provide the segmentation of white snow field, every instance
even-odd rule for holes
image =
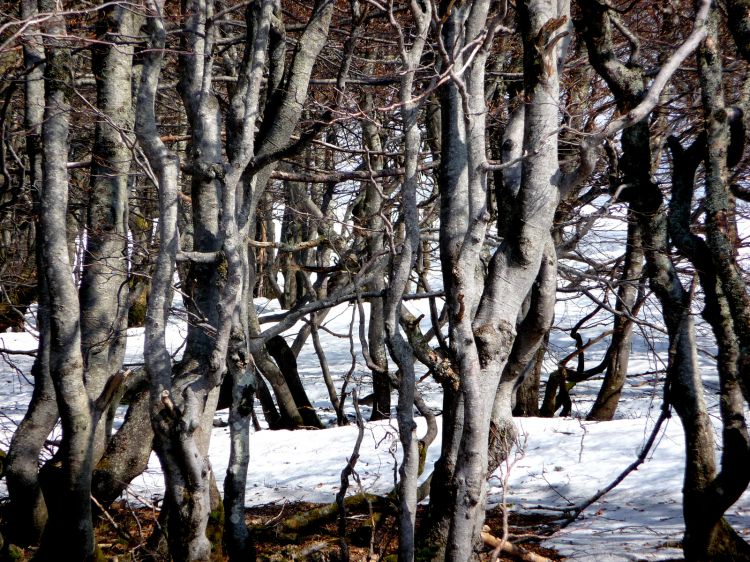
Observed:
[[[574,418],[524,418],[517,421],[526,443],[511,467],[505,501],[512,511],[555,513],[585,501],[611,481],[634,460],[648,438],[662,405],[658,355],[663,355],[663,343],[658,337],[653,351],[639,335],[634,345],[630,373],[615,422],[585,422],[584,418],[598,390],[600,379],[576,386],[572,392]],[[578,520],[542,543],[574,561],[660,560],[682,558],[678,542],[682,536],[681,497],[684,440],[677,415],[667,421],[645,463],[602,499],[587,509]],[[340,472],[352,450],[358,429],[353,426],[315,431],[258,431],[251,436],[251,456],[246,499],[248,506],[296,501],[331,502],[339,488]],[[368,424],[357,467],[363,489],[379,493],[392,490],[399,453],[396,425],[394,420]],[[33,357],[15,354],[0,361],[0,448],[7,449],[12,432],[24,413],[32,390],[29,374]],[[356,307],[341,305],[330,313],[321,336],[330,366],[338,386],[352,364],[348,339],[335,336],[348,333]],[[311,400],[326,423],[336,422],[311,343],[300,353],[299,370]],[[157,459],[153,454],[147,471],[131,485],[126,495],[133,502],[159,503],[164,489]],[[229,452],[228,428],[215,428],[210,449],[211,462],[221,488]],[[728,517],[744,537],[750,539],[750,494],[746,493],[731,509]],[[0,334],[0,348],[32,352],[37,344],[31,327],[26,334]],[[142,363],[143,330],[130,330],[126,363]],[[567,325],[582,313],[571,300],[558,304],[557,325]],[[706,358],[706,394],[710,407],[716,410],[718,381]],[[559,330],[553,333],[550,351],[560,357],[570,352],[572,340]],[[441,405],[438,385],[427,380],[418,385],[430,405],[439,412]],[[177,321],[169,327],[169,346],[179,352],[184,336],[184,323]],[[360,356],[353,376],[363,395],[369,393],[368,372]],[[490,504],[503,502],[502,473],[491,477]],[[429,449],[428,469],[439,456],[439,439]],[[610,327],[608,319],[584,335],[584,339]],[[606,342],[586,358],[591,365],[598,361]],[[0,497],[7,495],[4,480],[0,484]],[[704,338],[706,349],[711,349],[710,339]],[[350,494],[359,491],[356,485],[350,486]]]

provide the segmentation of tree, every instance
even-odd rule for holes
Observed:
[[[688,215],[692,188],[697,163],[689,165],[678,142],[673,139],[671,144],[676,164],[685,165],[685,169],[674,167],[674,189],[669,222],[662,208],[662,194],[651,178],[650,136],[647,124],[641,121],[625,131],[622,138],[621,183],[636,183],[637,191],[626,187],[624,194],[641,222],[650,283],[661,304],[670,344],[667,399],[673,404],[682,421],[685,432],[687,461],[684,492],[684,509],[686,528],[684,543],[685,556],[690,560],[729,559],[747,555],[747,546],[721,517],[734,500],[737,490],[747,487],[746,478],[734,476],[731,467],[747,452],[747,439],[743,415],[737,411],[738,389],[734,363],[734,353],[729,320],[721,289],[703,264],[698,265],[698,247],[708,248],[701,239],[689,233]],[[706,299],[706,315],[714,329],[720,351],[719,368],[723,391],[722,407],[725,453],[720,474],[716,474],[712,430],[704,400],[697,360],[693,319],[690,315],[690,291],[684,287],[671,260],[669,237],[696,262]],[[717,40],[717,15],[709,2],[697,3],[695,29],[684,45],[703,41],[698,57],[709,129],[719,144],[708,147],[707,190],[713,190],[714,201],[726,209],[726,189],[721,178],[725,177],[728,128],[725,123],[723,133],[719,133],[711,117],[722,108],[717,52],[711,52]],[[635,113],[635,109],[646,105],[649,97],[640,69],[623,65],[613,55],[612,35],[609,11],[588,2],[580,20],[592,64],[618,96],[623,112]],[[711,256],[726,255],[726,233],[720,234],[709,227],[719,246],[708,250]],[[703,149],[700,140],[695,151]],[[723,243],[725,252],[717,252]]]

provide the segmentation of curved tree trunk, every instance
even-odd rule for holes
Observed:
[[[135,127],[138,139],[155,174],[158,185],[160,216],[159,227],[161,244],[153,277],[146,321],[144,357],[150,381],[150,415],[155,435],[155,447],[165,475],[166,495],[165,502],[169,507],[167,534],[172,557],[176,560],[208,560],[212,549],[205,534],[210,508],[208,481],[210,471],[205,458],[200,453],[194,434],[200,419],[195,396],[188,387],[183,394],[173,388],[171,359],[166,348],[165,333],[172,293],[172,281],[178,247],[177,224],[178,158],[168,151],[158,136],[154,107],[166,36],[162,19],[163,2],[149,2],[148,25],[152,49],[145,57],[138,97]]]
[[[132,392],[131,401],[124,420],[119,430],[112,436],[104,453],[94,469],[92,477],[92,494],[105,509],[120,496],[131,482],[147,468],[149,458],[153,448],[153,431],[149,415],[149,394],[147,382],[145,381]]]
[[[508,236],[492,257],[485,282],[481,277],[479,260],[488,219],[486,173],[484,68],[488,52],[480,48],[463,75],[443,86],[442,112],[441,197],[441,259],[448,305],[451,348],[460,382],[462,409],[461,423],[446,433],[460,440],[449,485],[439,480],[440,489],[449,497],[447,514],[434,521],[432,531],[450,521],[444,550],[446,561],[467,561],[474,558],[484,517],[491,417],[505,434],[512,432],[512,404],[517,380],[501,379],[513,347],[517,317],[538,273],[558,199],[559,168],[557,151],[558,111],[558,67],[563,50],[557,40],[541,50],[533,45],[546,45],[567,21],[568,5],[564,2],[536,2],[518,6],[524,45],[525,100],[524,145],[529,151],[523,166],[520,191]],[[460,45],[475,39],[486,26],[490,2],[475,2],[468,6],[450,6],[450,11],[442,15],[444,45]],[[440,470],[450,470],[451,464],[444,447]],[[495,404],[497,416],[491,416]]]
[[[706,408],[698,363],[693,322],[690,312],[690,295],[683,286],[669,254],[668,222],[662,207],[662,194],[651,178],[650,132],[648,124],[641,121],[622,132],[623,155],[619,164],[624,176],[621,181],[635,186],[623,190],[623,198],[629,202],[640,223],[650,284],[660,302],[669,337],[668,386],[667,398],[672,402],[682,422],[686,441],[686,461],[683,510],[686,527],[683,548],[687,559],[693,561],[746,559],[749,548],[723,519],[723,513],[734,500],[728,501],[747,480],[744,474],[738,483],[731,467],[737,456],[747,458],[747,438],[743,423],[738,426],[734,422],[725,428],[726,445],[730,452],[723,459],[733,459],[717,477],[712,425]],[[618,96],[621,112],[629,112],[646,94],[641,68],[628,68],[613,56],[614,46],[608,11],[595,2],[586,1],[577,25],[583,33],[592,65]],[[727,136],[721,130],[726,123],[712,122],[711,116],[720,113],[726,118],[721,93],[720,58],[710,50],[716,48],[716,13],[708,15],[710,2],[698,3],[696,26],[707,25],[707,36],[698,57],[703,97],[708,117],[707,138],[714,137],[718,149],[712,159],[710,139],[707,162],[707,213],[711,215],[711,190],[726,194],[726,188],[721,178],[725,165]],[[722,341],[725,335],[721,328],[714,328],[720,347],[720,373],[726,403],[722,405],[722,416],[736,408],[737,386],[725,377],[732,364],[732,345]],[[671,218],[672,238],[682,244],[691,238],[685,236],[685,204],[689,210],[689,198],[678,192],[686,170],[675,168],[675,207]],[[729,272],[733,266],[725,251],[719,251],[713,264],[721,279],[722,266]],[[716,294],[715,284],[705,283],[706,295]],[[743,330],[736,322],[734,328],[741,337]],[[721,291],[730,296],[731,291],[724,285]],[[747,301],[743,282],[742,297]],[[682,162],[688,167],[697,163]],[[708,219],[707,232],[712,228]]]
[[[508,456],[517,439],[515,425],[512,421],[512,414],[508,412],[509,404],[511,409],[515,406],[514,400],[528,370],[536,360],[537,352],[550,327],[554,314],[557,284],[557,260],[552,238],[548,237],[537,279],[529,294],[529,309],[517,329],[517,334],[498,386],[493,405],[491,426],[488,447],[489,460],[488,470],[491,474]]]
[[[5,473],[10,499],[9,538],[15,545],[24,546],[38,543],[47,521],[47,509],[39,482],[39,457],[46,440],[56,423],[58,415],[55,393],[49,369],[50,335],[48,293],[46,287],[40,244],[37,249],[39,299],[37,311],[37,325],[39,332],[39,346],[32,372],[34,379],[34,388],[30,404],[24,417],[13,435],[5,462]]]
[[[20,546],[38,543],[47,520],[47,510],[38,480],[38,468],[40,452],[58,417],[55,393],[49,371],[50,320],[49,300],[41,243],[36,244],[37,280],[37,326],[39,333],[38,351],[32,371],[35,383],[31,401],[24,418],[16,430],[11,441],[5,465],[7,486],[10,498],[9,533],[10,541]],[[45,98],[44,75],[44,48],[41,38],[30,35],[24,42],[24,63],[27,69],[25,89],[24,126],[29,133],[26,139],[26,151],[30,165],[30,184],[39,187],[43,182],[41,129],[44,117]],[[36,0],[24,0],[21,5],[21,19],[26,20],[38,13]],[[40,201],[37,196],[34,203],[38,210]]]
[[[427,3],[420,7],[415,4],[411,5],[411,15],[415,21],[416,34],[409,50],[404,47],[406,40],[401,29],[397,28],[402,49],[400,58],[404,68],[400,86],[404,139],[403,149],[405,173],[401,189],[401,201],[400,212],[405,228],[404,240],[399,254],[392,256],[388,290],[381,308],[385,340],[400,372],[397,414],[399,437],[403,451],[403,457],[399,472],[398,494],[399,504],[399,543],[398,562],[412,562],[415,558],[415,545],[417,501],[417,480],[419,472],[419,451],[414,418],[415,386],[414,351],[399,329],[401,300],[408,287],[409,279],[418,255],[420,243],[419,218],[417,202],[419,147],[421,143],[421,136],[418,124],[419,103],[414,99],[414,80],[426,41],[432,14],[431,4]],[[378,240],[370,240],[370,250],[374,256],[382,242]],[[379,212],[380,202],[376,194],[369,194],[375,201],[371,201],[371,212],[377,205]],[[385,396],[379,396],[376,386],[376,404],[384,408]],[[390,402],[390,382],[385,380],[384,385],[388,388],[388,405]],[[373,309],[370,322],[380,322]],[[379,374],[388,378],[387,364],[384,372]],[[374,234],[378,239],[380,235],[376,229]],[[372,185],[373,191],[380,192]]]
[[[514,417],[538,417],[540,414],[540,396],[541,376],[549,338],[549,331],[544,337],[531,361],[526,367],[526,371],[522,376],[523,381],[516,391],[516,398],[513,413]]]

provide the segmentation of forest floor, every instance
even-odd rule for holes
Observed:
[[[283,502],[247,508],[246,521],[252,533],[257,562],[337,562],[342,560],[341,551],[342,546],[338,515],[317,521],[298,533],[284,531],[284,522],[295,517],[304,517],[321,505],[307,502],[287,503]],[[135,507],[123,501],[119,501],[96,517],[96,534],[102,559],[117,561],[148,559],[154,561],[162,560],[148,540],[158,522],[158,511],[144,507]],[[392,562],[397,554],[397,527],[394,512],[371,510],[366,503],[347,510],[345,541],[351,562]],[[529,514],[510,514],[508,524],[509,533],[515,544],[550,561],[564,560],[554,550],[541,546],[540,541],[555,530],[555,518]],[[485,524],[492,529],[501,530],[503,525],[503,510],[498,507],[488,510]],[[34,549],[19,550],[14,547],[9,560],[24,562],[33,558]],[[428,560],[430,545],[422,545],[416,560]],[[221,550],[215,550],[212,559],[217,562],[229,560]],[[426,518],[426,509],[420,506],[417,524],[419,528]],[[488,547],[481,560],[490,561],[493,551]],[[0,525],[4,524],[5,504],[0,506]],[[500,555],[498,561],[519,559]]]

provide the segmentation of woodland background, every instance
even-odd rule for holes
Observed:
[[[8,545],[31,546],[34,559],[89,560],[101,554],[93,523],[144,469],[153,449],[164,474],[165,497],[147,556],[206,561],[221,549],[233,561],[256,556],[245,514],[248,465],[251,471],[250,428],[295,429],[325,427],[298,373],[304,354],[314,354],[337,424],[346,425],[366,392],[370,421],[393,418],[399,441],[398,479],[389,500],[396,515],[397,559],[472,560],[481,555],[489,476],[510,462],[523,438],[517,417],[571,415],[573,387],[598,376],[598,395],[584,418],[613,420],[627,379],[634,334],[653,333],[654,373],[664,400],[653,436],[673,410],[681,420],[685,441],[682,549],[687,560],[748,560],[750,547],[723,515],[748,487],[750,444],[745,421],[750,375],[750,305],[744,261],[748,187],[745,149],[750,49],[750,3],[745,0],[682,2],[563,0],[390,1],[240,2],[206,0],[85,3],[26,0],[0,4],[0,172],[0,326],[22,331],[33,313],[36,351],[3,347],[4,358],[33,354],[33,394],[8,446],[4,472],[9,498],[3,531]],[[348,326],[352,368],[334,382],[321,336],[330,309],[347,302],[356,313]],[[208,454],[216,410],[228,408],[229,450],[221,493]],[[565,325],[567,353],[549,353],[561,327],[553,312],[568,300],[587,312]],[[137,326],[143,326],[143,359],[125,362],[126,344]],[[166,328],[175,317],[185,321],[184,347],[167,346]],[[426,375],[441,389],[440,405],[428,404],[418,381]],[[340,520],[346,522],[343,497],[356,468],[356,452],[341,475]],[[424,462],[438,433],[438,412],[441,436],[436,462]],[[429,496],[428,515],[417,527],[417,503]],[[50,457],[43,453],[58,422],[61,432]],[[349,558],[344,526],[337,556]],[[129,406],[122,422],[115,416],[120,403]],[[275,312],[258,308],[270,300]]]

